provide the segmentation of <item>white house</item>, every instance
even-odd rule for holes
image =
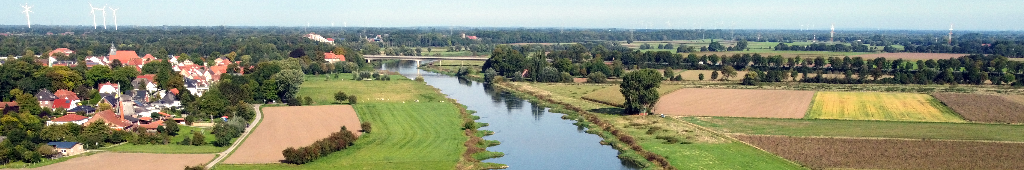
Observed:
[[[82,125],[90,119],[87,117],[75,114],[67,114],[67,115],[60,117],[54,119],[46,122],[48,126],[49,125],[56,125],[69,123],[73,123],[78,125]]]

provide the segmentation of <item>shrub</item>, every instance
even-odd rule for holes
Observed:
[[[424,78],[421,76],[417,76],[415,79],[415,81],[420,82],[425,82]]]
[[[287,99],[286,101],[288,106],[300,106],[303,104],[298,100],[300,99],[294,98],[290,98],[292,99]]]
[[[198,165],[194,166],[187,166],[183,169],[186,170],[206,170],[205,165]]]
[[[340,103],[345,101],[348,97],[345,92],[339,91],[334,94],[334,99],[338,101]]]
[[[180,145],[191,145],[192,142],[190,137],[186,136],[185,136],[183,140],[178,143]]]
[[[333,133],[328,137],[317,141],[311,145],[299,148],[290,147],[282,151],[282,154],[287,162],[295,164],[303,164],[311,162],[321,157],[348,147],[358,138],[353,133],[343,126],[341,131]]]
[[[313,103],[313,101],[311,97],[307,96],[305,96],[304,98],[303,96],[303,101],[304,101],[303,105],[312,105]]]
[[[595,73],[591,73],[588,77],[588,82],[591,83],[605,83],[607,82],[607,78],[603,73],[599,72],[593,72]]]
[[[361,122],[361,126],[362,132],[367,133],[371,133],[372,130],[371,123],[367,122],[363,122],[362,124]]]
[[[698,75],[698,79],[701,81],[702,81],[706,78],[704,78],[704,75],[705,74],[701,73]]]
[[[205,138],[202,133],[195,131],[193,131],[193,135],[192,139],[191,144],[196,146],[200,146],[205,144]]]
[[[352,95],[348,97],[348,101],[350,105],[353,105],[357,103],[358,97],[354,95]]]

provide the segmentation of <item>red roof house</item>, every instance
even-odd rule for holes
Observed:
[[[86,126],[92,123],[97,121],[102,120],[107,123],[110,127],[114,129],[125,130],[132,127],[132,123],[123,119],[120,115],[115,114],[112,110],[106,110],[104,111],[98,112],[83,125],[87,125]]]
[[[71,123],[79,124],[80,125],[84,123],[88,120],[88,117],[83,116],[75,114],[67,114],[67,115],[53,119],[54,120],[47,121],[47,125]]]
[[[112,55],[108,57],[109,62],[113,62],[115,60],[119,60],[122,64],[126,65],[134,59],[141,59],[135,51],[116,51],[115,55]]]
[[[62,53],[66,55],[64,56],[69,56],[75,52],[67,48],[59,48],[52,51],[47,55],[50,56],[54,56],[59,53]]]
[[[54,94],[57,98],[70,100],[68,101],[80,100],[76,93],[66,90],[60,89],[62,90],[57,90]]]
[[[346,61],[345,56],[343,55],[336,55],[333,53],[325,53],[325,58],[324,56],[325,61],[327,61],[331,63],[342,61]]]

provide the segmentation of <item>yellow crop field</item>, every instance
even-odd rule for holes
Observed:
[[[817,92],[815,96],[810,110],[806,117],[810,119],[832,119],[865,120],[908,121],[945,122],[964,122],[964,120],[950,109],[928,94],[902,93],[862,92]]]

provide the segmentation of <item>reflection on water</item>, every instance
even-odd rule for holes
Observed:
[[[573,121],[561,119],[562,114],[555,114],[548,112],[548,108],[532,103],[507,92],[503,92],[481,83],[444,75],[418,70],[411,62],[387,63],[384,69],[397,72],[411,79],[419,75],[423,76],[427,84],[439,89],[450,98],[456,99],[460,103],[466,105],[469,110],[477,111],[476,115],[481,117],[479,121],[490,125],[480,129],[495,131],[494,135],[484,137],[484,139],[501,141],[500,145],[488,148],[487,150],[506,153],[504,157],[485,160],[485,162],[493,162],[509,165],[509,169],[639,169],[617,158],[618,151],[606,145],[600,145],[601,138],[595,135],[585,133],[585,128],[573,125]]]

